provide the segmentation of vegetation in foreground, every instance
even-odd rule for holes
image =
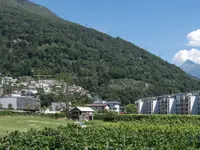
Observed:
[[[179,149],[190,149],[192,150],[200,148],[200,116],[176,116],[158,115],[154,116],[150,115],[132,115],[139,117],[134,121],[112,122],[94,121],[88,122],[86,128],[82,128],[74,123],[69,123],[65,126],[61,126],[54,128],[46,128],[41,130],[35,129],[28,130],[27,132],[23,132],[15,131],[7,135],[0,138],[0,149],[5,149],[16,150],[20,147],[21,150],[31,149],[34,150],[56,150],[54,149],[62,150],[66,149],[71,150],[82,150],[86,149],[91,150],[149,150],[155,149],[164,150],[168,149],[172,150]],[[120,115],[125,117],[127,115]]]

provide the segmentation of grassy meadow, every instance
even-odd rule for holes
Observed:
[[[53,119],[44,117],[30,116],[3,116],[5,117],[0,117],[0,136],[3,135],[4,135],[15,130],[24,131],[26,131],[31,128],[42,129],[46,127],[56,127],[62,125],[66,125],[66,119],[62,118],[63,119]]]

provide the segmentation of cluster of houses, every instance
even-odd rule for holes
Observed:
[[[56,90],[57,89],[61,88],[60,83],[56,80],[37,80],[30,78],[29,80],[27,77],[26,81],[21,81],[18,79],[17,79],[10,77],[2,77],[0,85],[0,96],[32,96],[32,97],[36,95],[42,90],[43,93],[54,93]],[[83,88],[80,86],[72,85],[74,86],[70,86],[70,91],[73,92],[75,92],[83,94],[81,95],[88,94],[88,91],[87,91]],[[3,88],[4,85],[8,85],[13,88],[12,89],[11,93],[4,95]]]
[[[66,108],[66,102],[52,102],[50,109],[42,109],[40,103],[40,99],[38,99],[32,96],[24,96],[20,94],[18,94],[12,93],[12,94],[5,96],[0,96],[0,110],[7,109],[9,109],[21,111],[30,111],[34,112],[39,111],[42,113],[59,113],[65,110]],[[71,114],[72,119],[84,119],[82,118],[89,119],[93,119],[93,114],[96,113],[101,113],[105,111],[114,111],[118,113],[120,112],[120,103],[116,101],[103,101],[97,100],[99,101],[95,101],[91,104],[85,104],[85,106],[79,107],[72,107],[70,102],[69,104],[72,115]]]
[[[57,88],[61,88],[60,84],[55,80],[42,80],[26,79],[26,81],[22,81],[18,79],[15,79],[11,77],[2,77],[2,79],[0,85],[0,110],[7,109],[11,109],[17,111],[30,111],[34,112],[39,111],[42,113],[59,113],[65,110],[66,108],[66,102],[54,102],[52,103],[50,108],[42,109],[40,103],[40,99],[35,95],[38,95],[39,91],[40,90],[41,90],[45,93],[55,93],[56,89]],[[83,106],[72,107],[70,103],[69,104],[70,108],[71,116],[72,119],[85,120],[92,120],[94,115],[94,113],[101,113],[105,111],[113,111],[119,113],[120,113],[120,103],[116,101],[107,101],[97,100],[99,101],[95,101],[91,104],[87,104]],[[73,93],[79,93],[83,95],[87,94],[91,99],[91,97],[86,90],[79,86],[73,85],[74,86],[70,86],[69,91]],[[11,93],[7,94],[4,94],[3,89],[4,85],[9,85],[12,89]]]
[[[40,100],[32,97],[21,96],[18,96],[14,97],[0,97],[0,110],[3,109],[9,109],[21,111],[32,111],[34,112],[39,111],[42,113],[59,113],[65,110],[66,108],[66,102],[53,102],[51,106],[51,111],[50,109],[46,109],[44,110],[40,109]],[[94,115],[94,113],[101,113],[104,111],[114,111],[119,113],[120,111],[120,103],[115,101],[108,101],[110,102],[102,101],[96,101],[92,104],[87,104],[84,106],[78,107],[80,106],[74,107],[70,106],[70,109],[71,119],[80,120],[92,120]]]
[[[160,96],[154,97],[142,98],[135,102],[137,108],[139,113],[142,114],[184,114],[186,115],[193,114],[195,115],[200,114],[200,91],[194,91],[196,92],[186,93],[181,93],[177,94]]]
[[[101,113],[105,111],[113,111],[119,113],[120,111],[120,102],[114,101],[102,101],[98,100],[100,101],[95,101],[91,104],[85,104],[84,108],[85,107],[89,107],[95,111],[93,112],[100,113]],[[60,111],[64,110],[66,107],[66,102],[53,102],[51,106],[51,108],[53,112]]]
[[[70,106],[70,110],[71,118],[77,120],[93,120],[94,113],[103,113],[105,111],[113,111],[119,113],[120,113],[120,103],[116,101],[94,101],[94,103],[92,104],[86,104],[85,106],[71,107]],[[50,111],[49,109],[45,110],[44,114],[45,113],[54,113],[62,111],[66,108],[66,102],[53,102],[51,106],[52,110]]]
[[[36,97],[36,95],[42,91],[42,93],[48,94],[49,93],[55,93],[61,88],[61,84],[56,80],[51,79],[39,80],[34,79],[30,77],[23,77],[26,79],[18,79],[11,77],[7,77],[7,76],[5,77],[1,77],[0,84],[0,96],[11,97],[18,97],[23,96],[32,97]],[[83,88],[80,86],[73,85],[69,87],[69,91],[72,93],[80,93],[81,95],[85,95],[86,93],[89,97],[88,91]],[[9,86],[11,91],[8,93],[4,93],[4,88],[5,86]]]

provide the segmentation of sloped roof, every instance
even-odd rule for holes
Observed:
[[[106,107],[108,105],[106,104],[86,104],[86,106],[91,107]]]
[[[116,101],[106,101],[105,104],[120,104],[120,102]]]
[[[94,112],[94,110],[89,107],[78,107],[74,108],[75,110],[76,108],[79,109],[80,111],[89,112]]]

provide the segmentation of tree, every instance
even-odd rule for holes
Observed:
[[[129,104],[125,106],[125,109],[126,113],[131,114],[138,114],[138,111],[134,104]]]
[[[12,90],[12,86],[9,84],[7,85],[3,85],[3,90],[4,88],[3,92],[4,96],[6,94],[11,94]]]
[[[69,103],[71,102],[72,98],[72,94],[73,94],[69,89],[73,82],[73,80],[71,76],[69,75],[67,75],[63,73],[62,73],[58,75],[57,80],[61,87],[58,91],[58,100],[61,102],[65,102],[66,104],[66,110],[65,110],[68,117],[69,111]]]
[[[13,107],[11,103],[9,103],[8,106],[8,110],[13,110]]]
[[[86,95],[82,95],[79,93],[75,93],[77,94],[73,94],[71,98],[72,98],[71,101],[72,106],[84,106],[86,104],[91,104],[92,103],[92,99],[90,98],[85,94]]]
[[[0,102],[0,109],[4,108],[3,107],[3,106]]]
[[[40,97],[41,107],[45,106],[46,107],[52,106],[51,105],[52,102],[56,102],[57,101],[57,97],[54,93],[51,93],[47,94],[41,94]]]
[[[35,104],[35,108],[34,106],[35,110],[40,110],[40,105],[39,104]]]
[[[27,110],[30,110],[30,106],[29,103],[26,107]]]

